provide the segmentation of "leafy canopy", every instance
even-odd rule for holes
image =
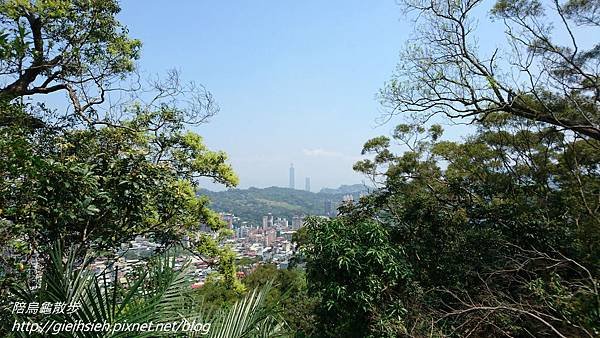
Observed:
[[[600,181],[596,142],[566,135],[544,124],[502,114],[493,114],[479,126],[478,132],[461,143],[441,140],[441,128],[435,125],[428,129],[419,124],[397,126],[393,139],[380,137],[367,142],[363,151],[373,157],[355,164],[355,168],[373,179],[379,189],[356,204],[343,206],[341,216],[334,220],[312,219],[299,242],[306,261],[309,287],[322,297],[320,324],[327,328],[327,336],[369,336],[454,335],[518,336],[531,332],[567,336],[594,336],[600,329],[597,325],[600,227],[598,220]],[[395,155],[392,147],[399,143],[406,151]]]

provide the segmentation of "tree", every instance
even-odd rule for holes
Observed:
[[[583,36],[593,36],[599,25],[597,2],[583,0],[555,1],[543,3],[536,0],[499,0],[491,10],[492,17],[504,24],[507,49],[497,48],[486,53],[479,49],[476,23],[485,8],[481,0],[452,1],[407,0],[402,2],[408,12],[416,12],[416,35],[403,51],[397,74],[381,93],[382,101],[390,110],[390,114],[413,113],[427,117],[437,114],[480,121],[495,112],[503,112],[553,125],[562,130],[570,130],[583,137],[600,140],[600,77],[598,71],[600,60],[600,47],[595,39],[587,44]]]
[[[126,28],[119,23],[115,16],[120,10],[118,3],[112,0],[107,1],[17,0],[2,0],[0,4],[0,65],[1,79],[0,98],[10,101],[15,98],[37,94],[47,94],[60,91],[67,93],[71,101],[74,112],[84,118],[88,109],[103,102],[106,93],[116,89],[115,84],[122,77],[133,71],[135,60],[139,57],[140,41],[129,37]],[[3,125],[8,122],[5,117],[1,120]]]
[[[300,247],[306,261],[309,285],[323,297],[324,314],[318,324],[329,327],[328,336],[356,333],[361,336],[519,336],[531,333],[553,336],[595,336],[600,329],[597,324],[599,260],[598,195],[600,184],[595,141],[568,137],[543,123],[516,117],[504,112],[491,114],[479,124],[477,133],[462,142],[442,141],[442,128],[436,125],[428,129],[419,124],[397,126],[392,139],[381,136],[365,143],[363,153],[373,156],[356,164],[355,169],[371,177],[379,188],[355,204],[344,206],[338,219],[309,222],[306,233],[300,240]],[[393,149],[396,142],[408,151],[396,155]]]
[[[315,318],[315,309],[320,300],[308,291],[307,287],[306,274],[301,269],[277,269],[277,266],[273,264],[261,264],[251,273],[243,279],[243,283],[250,289],[257,288],[272,282],[273,287],[269,292],[267,296],[266,305],[278,312],[284,319],[288,326],[289,332],[293,333],[295,337],[312,337],[316,335],[318,331]]]
[[[65,93],[71,105],[62,106],[60,112],[50,112],[45,106],[31,107],[20,121],[32,128],[38,128],[48,125],[54,127],[81,123],[86,126],[110,125],[124,128],[122,121],[131,119],[130,110],[132,103],[147,112],[159,110],[165,105],[177,111],[180,122],[195,124],[204,122],[219,111],[212,96],[203,86],[182,82],[177,71],[170,71],[166,79],[150,78],[142,82],[134,64],[140,55],[141,41],[129,37],[127,28],[118,21],[116,16],[120,11],[119,1],[55,0],[1,0],[0,5],[0,99],[5,102],[52,93]],[[0,126],[12,125],[14,116],[0,113]]]
[[[121,89],[117,83],[132,74],[141,43],[128,37],[126,28],[115,18],[120,9],[115,1],[34,1],[0,0],[0,23],[1,81],[5,82],[0,91],[0,231],[4,253],[0,259],[0,278],[3,300],[8,286],[20,281],[37,260],[47,263],[50,244],[57,240],[80,244],[82,250],[92,249],[98,255],[111,255],[123,243],[139,235],[147,235],[166,248],[189,238],[190,250],[218,268],[227,286],[236,289],[241,287],[235,276],[233,256],[228,247],[219,247],[219,242],[228,232],[219,218],[209,207],[209,199],[197,194],[200,178],[205,177],[229,187],[237,185],[237,179],[223,152],[209,150],[199,135],[188,130],[190,126],[204,122],[218,110],[211,95],[203,87],[181,82],[177,72],[169,72],[166,79],[148,79],[149,91],[137,90],[133,87],[121,92],[122,98],[114,104],[102,105],[107,94]],[[60,110],[49,110],[40,99],[40,95],[60,91],[67,93],[71,101]],[[207,224],[217,234],[198,234],[200,224]]]
[[[306,258],[306,267],[309,291],[320,299],[316,309],[317,325],[316,331],[322,336],[333,337],[396,337],[405,332],[405,324],[402,317],[406,310],[404,301],[411,292],[409,284],[411,271],[400,251],[395,249],[390,229],[376,220],[355,218],[348,215],[331,220],[325,218],[311,217],[306,220],[306,236],[299,241],[301,251]]]
[[[598,245],[600,241],[598,149],[600,137],[598,46],[596,41],[586,43],[578,37],[598,28],[598,4],[592,0],[543,3],[536,1],[498,1],[490,10],[493,18],[504,24],[508,50],[494,49],[486,57],[478,45],[476,20],[484,9],[482,1],[402,1],[407,11],[416,13],[417,33],[404,50],[396,75],[380,94],[391,115],[406,113],[418,121],[397,126],[391,138],[383,136],[366,142],[362,152],[372,158],[355,163],[354,169],[368,176],[380,188],[356,204],[342,207],[339,234],[310,239],[317,234],[325,233],[336,221],[316,225],[303,236],[305,258],[320,263],[319,268],[336,271],[335,260],[344,259],[346,250],[376,251],[380,249],[352,231],[372,222],[387,231],[390,245],[382,247],[387,255],[398,255],[407,271],[394,296],[366,309],[384,319],[385,327],[399,327],[398,333],[410,336],[508,336],[543,335],[562,337],[596,336],[600,331],[596,321],[600,306],[598,291]],[[454,121],[465,118],[478,129],[462,142],[441,141],[441,126],[425,127],[424,121],[440,113]],[[356,283],[351,276],[337,280],[309,272],[309,284],[321,285],[321,289],[354,287]],[[328,263],[309,248],[327,248],[339,242],[347,249],[331,250]],[[379,326],[365,326],[365,334],[384,336]],[[397,303],[403,304],[399,325],[392,320]],[[369,260],[361,256],[350,267],[357,270]],[[332,324],[337,330],[356,321],[345,320]],[[380,271],[372,277],[386,282],[388,275]],[[400,144],[405,151],[395,155],[393,145]],[[369,293],[366,286],[349,294]]]
[[[182,126],[164,123],[159,136],[145,132],[132,132],[118,128],[108,127],[100,129],[72,130],[31,134],[27,129],[2,128],[0,151],[6,160],[0,166],[3,180],[0,188],[2,192],[1,202],[3,218],[12,224],[10,234],[28,242],[34,248],[41,248],[59,238],[74,242],[80,242],[99,249],[106,249],[140,234],[154,234],[167,242],[180,237],[203,222],[216,229],[220,223],[218,216],[208,209],[208,199],[196,195],[196,177],[211,177],[216,181],[230,186],[238,182],[226,160],[225,153],[208,151],[198,135],[184,130]],[[151,117],[141,113],[137,119],[126,123],[140,130],[148,128]]]

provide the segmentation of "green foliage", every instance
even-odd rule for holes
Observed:
[[[208,278],[204,285],[200,288],[194,291],[193,296],[197,299],[201,299],[203,302],[203,307],[208,310],[213,311],[224,308],[230,308],[236,301],[240,299],[243,294],[225,286],[212,278]]]
[[[300,242],[303,254],[307,257],[306,264],[310,290],[316,293],[322,299],[317,310],[319,321],[318,331],[328,336],[365,337],[372,335],[394,337],[406,331],[402,317],[406,313],[405,305],[401,300],[407,298],[412,292],[409,287],[411,270],[400,251],[395,248],[389,230],[385,225],[374,220],[361,220],[343,217],[332,220],[311,217],[306,223],[308,237]]]
[[[206,196],[198,196],[199,178],[206,177],[230,188],[239,182],[223,152],[208,150],[200,136],[187,129],[192,124],[201,123],[215,112],[209,92],[186,92],[182,90],[176,73],[169,73],[170,86],[155,82],[152,87],[159,93],[149,103],[145,103],[133,91],[133,100],[108,109],[98,109],[113,85],[131,73],[139,52],[140,42],[128,37],[127,29],[115,18],[120,9],[116,1],[0,0],[0,53],[4,56],[0,62],[1,76],[6,86],[0,89],[0,231],[4,254],[0,259],[0,298],[5,302],[8,286],[17,283],[25,284],[27,275],[35,274],[32,265],[33,257],[39,257],[42,269],[48,261],[51,243],[60,240],[107,255],[114,254],[116,248],[138,235],[144,235],[167,248],[188,238],[193,252],[215,262],[227,287],[241,288],[236,279],[233,255],[229,248],[217,245],[228,233],[218,215],[210,209]],[[72,106],[62,111],[51,111],[40,102],[22,99],[35,94],[46,94],[64,89]],[[215,236],[196,234],[203,223],[216,232]],[[184,92],[191,104],[181,107],[176,97]]]
[[[208,208],[208,198],[196,194],[197,184],[195,179],[200,176],[209,176],[222,183],[233,186],[237,180],[223,154],[211,152],[200,143],[200,139],[187,132],[182,142],[182,129],[178,126],[169,126],[170,146],[157,148],[154,136],[147,132],[134,132],[114,127],[96,129],[52,131],[39,129],[34,132],[29,128],[14,127],[0,127],[0,153],[5,160],[0,163],[0,233],[6,255],[1,258],[0,280],[3,286],[3,300],[7,301],[11,298],[5,293],[10,285],[23,285],[35,270],[30,270],[32,262],[28,260],[32,255],[39,256],[40,264],[47,265],[50,245],[57,240],[80,244],[81,250],[88,249],[109,254],[122,243],[143,234],[166,246],[180,243],[184,237],[189,237],[192,248],[196,253],[216,260],[223,284],[232,289],[242,288],[235,276],[234,255],[227,246],[221,247],[218,242],[228,234],[217,214]],[[197,235],[200,224],[207,224],[220,235],[215,238],[207,234]],[[185,152],[188,157],[176,159],[173,153]],[[159,152],[162,160],[152,160]]]
[[[248,276],[243,280],[244,284],[250,288],[256,288],[266,284],[272,281],[274,287],[270,291],[267,297],[266,304],[275,309],[277,309],[288,325],[290,332],[293,332],[296,337],[313,336],[318,332],[315,326],[315,310],[317,305],[320,300],[311,294],[307,288],[306,276],[303,270],[297,269],[279,269],[273,264],[262,264]]]
[[[85,323],[165,323],[186,319],[191,322],[211,324],[207,337],[274,337],[280,331],[284,324],[278,316],[265,305],[265,298],[270,289],[270,283],[252,290],[248,295],[233,303],[232,308],[222,308],[211,310],[204,307],[204,302],[193,297],[189,279],[189,264],[184,264],[180,269],[175,269],[175,257],[167,253],[153,258],[136,276],[131,276],[124,282],[117,278],[118,270],[112,271],[106,270],[97,276],[86,268],[91,261],[89,255],[82,261],[77,258],[79,249],[64,250],[61,243],[56,242],[50,252],[49,264],[43,275],[41,287],[34,290],[19,288],[14,289],[18,301],[28,302],[75,303],[81,304],[81,308],[72,313],[64,313],[29,315],[14,315],[17,322],[34,322],[41,323],[47,320],[53,320],[59,323],[74,323],[80,320]],[[134,333],[136,337],[153,336],[173,336],[173,332],[132,332],[128,331],[102,332],[91,332],[82,330],[74,332],[68,336],[87,337],[129,337]],[[17,336],[32,336],[22,332],[12,332]],[[4,324],[12,325],[12,321]],[[39,334],[33,336],[45,336]]]
[[[317,331],[314,312],[319,300],[308,293],[305,273],[298,269],[278,269],[272,264],[262,264],[242,280],[246,288],[252,290],[264,287],[266,285],[272,285],[265,296],[264,303],[266,308],[270,309],[286,322],[286,327],[282,328],[282,332],[298,337],[313,336],[317,335]],[[203,300],[203,307],[209,309],[231,308],[235,302],[242,298],[242,294],[234,292],[217,282],[209,280],[205,285],[194,291],[194,297]]]
[[[27,315],[15,315],[15,320],[20,321],[42,322],[46,320],[54,320],[58,322],[74,322],[80,320],[86,323],[96,323],[152,322],[157,323],[178,320],[182,312],[193,307],[185,295],[189,293],[187,275],[187,265],[178,270],[174,270],[175,257],[164,256],[155,258],[141,274],[134,279],[129,279],[124,283],[117,278],[118,270],[112,272],[107,270],[98,276],[86,269],[91,261],[89,256],[82,261],[78,258],[80,249],[72,248],[66,251],[58,241],[50,251],[49,264],[43,274],[41,287],[37,289],[15,288],[16,301],[45,303],[80,303],[82,308],[71,314],[66,313]],[[102,336],[118,337],[131,335],[127,332],[115,332],[114,334],[87,332],[75,332],[73,336],[89,337]],[[15,332],[14,334],[28,336],[28,333]],[[151,334],[139,332],[140,336],[150,336]]]
[[[176,241],[198,228],[202,222],[218,230],[222,225],[217,215],[208,208],[208,199],[196,195],[197,184],[194,179],[199,176],[209,176],[226,185],[232,185],[238,182],[223,154],[208,151],[196,137],[193,144],[181,140],[192,136],[188,131],[183,138],[181,127],[173,126],[170,130],[170,145],[157,149],[154,136],[145,132],[131,132],[118,128],[109,127],[98,129],[35,133],[20,128],[1,128],[0,152],[6,160],[0,164],[0,172],[4,178],[0,186],[2,217],[11,223],[11,231],[2,231],[16,240],[26,240],[39,251],[58,238],[102,249],[108,249],[139,234],[151,234],[163,242]],[[152,160],[159,152],[163,160]]]
[[[128,30],[115,18],[121,9],[116,1],[44,0],[2,0],[0,4],[0,47],[2,78],[11,80],[8,85],[0,90],[0,96],[4,99],[12,99],[21,95],[46,94],[54,91],[71,89],[84,84],[96,85],[103,89],[103,83],[120,78],[133,70],[135,61],[139,56],[141,41],[128,37]],[[44,79],[36,84],[35,79]]]
[[[232,212],[243,220],[256,225],[262,224],[262,217],[268,213],[272,213],[275,217],[286,217],[290,222],[293,216],[312,215],[324,215],[324,203],[331,200],[334,204],[341,201],[343,196],[347,194],[333,190],[332,193],[313,193],[307,191],[276,187],[270,187],[262,189],[257,188],[241,189],[231,189],[226,191],[214,192],[206,190],[201,190],[200,193],[209,197],[211,201],[211,207],[218,211],[227,212]],[[353,189],[348,192],[358,198],[358,194],[357,189]]]
[[[366,148],[378,155],[383,153],[387,161],[375,161],[366,172],[382,182],[380,189],[353,206],[345,206],[343,215],[332,221],[314,219],[309,221],[306,234],[298,238],[307,266],[309,286],[323,297],[323,315],[319,316],[319,324],[329,328],[328,336],[350,335],[367,336],[427,335],[434,331],[438,335],[462,336],[469,332],[474,335],[495,336],[506,334],[517,336],[532,332],[540,334],[571,336],[593,336],[599,333],[598,261],[600,179],[598,169],[597,142],[572,138],[542,124],[497,114],[480,123],[478,133],[462,142],[439,141],[441,130],[436,126],[424,137],[425,128],[405,126],[398,127],[394,138],[410,150],[393,156],[389,146],[373,147],[369,141]]]
[[[265,304],[266,297],[271,287],[270,282],[265,285],[254,290],[241,300],[234,303],[232,307],[224,312],[213,320],[216,327],[211,333],[210,337],[228,338],[231,337],[272,337],[281,336],[285,328],[285,323],[280,316]]]

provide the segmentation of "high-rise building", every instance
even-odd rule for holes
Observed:
[[[295,176],[293,164],[292,162],[290,169],[289,170],[289,188],[291,189],[295,189]]]
[[[276,220],[275,218],[274,224],[275,226],[280,227],[287,228],[288,226],[288,220],[285,218],[277,218]]]
[[[266,228],[273,227],[274,223],[274,218],[272,214],[271,213],[267,214],[269,215],[263,216],[263,220],[262,222],[263,228]]]
[[[306,177],[305,182],[305,189],[306,191],[310,191],[310,177]]]

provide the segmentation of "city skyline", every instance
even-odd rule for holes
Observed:
[[[393,124],[380,127],[377,121],[382,114],[376,95],[390,77],[398,61],[397,55],[409,31],[409,24],[401,21],[401,10],[394,0],[369,3],[357,0],[324,2],[312,0],[299,3],[283,3],[274,1],[238,3],[183,1],[177,6],[167,6],[151,2],[124,2],[119,17],[126,23],[131,35],[143,41],[140,69],[153,71],[153,75],[174,67],[181,71],[183,78],[204,85],[213,95],[221,110],[206,124],[195,128],[210,149],[221,150],[227,154],[234,170],[240,178],[239,188],[279,186],[290,186],[286,168],[294,161],[297,178],[302,184],[305,176],[310,176],[312,191],[361,181],[364,177],[351,169],[359,158],[363,144],[370,138],[391,132]],[[201,182],[203,187],[213,190],[226,189],[208,180]],[[161,22],[161,25],[148,25],[147,22]],[[305,168],[320,168],[305,173]],[[202,13],[202,20],[197,20],[197,13]]]
[[[289,182],[288,187],[291,189],[296,189],[295,182],[295,169],[293,163],[290,164],[289,175]],[[305,185],[304,190],[309,192],[311,191],[310,184],[310,177],[306,176],[308,177],[305,177]]]

